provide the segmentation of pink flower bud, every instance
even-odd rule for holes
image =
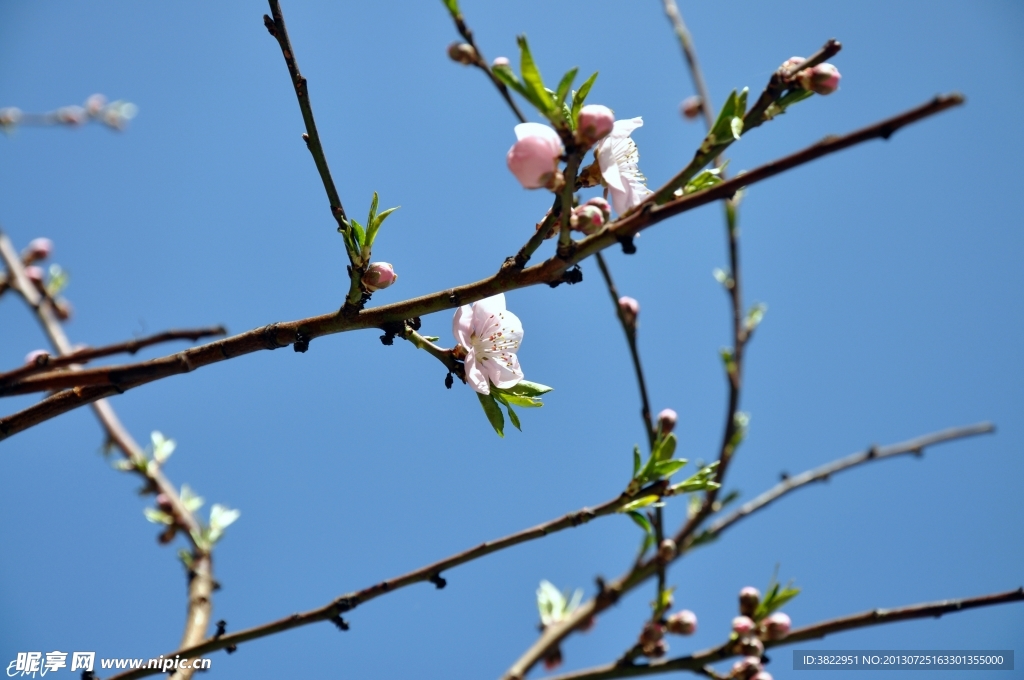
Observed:
[[[635,325],[639,312],[639,302],[633,298],[627,296],[623,296],[619,298],[618,304],[626,320],[629,325]]]
[[[760,658],[752,656],[748,656],[738,661],[733,665],[730,676],[739,680],[749,680],[762,671],[763,667]]]
[[[492,64],[492,68],[501,68],[510,67],[510,62],[508,58],[500,56],[493,60]]]
[[[673,431],[676,425],[678,416],[674,409],[666,408],[659,413],[657,419],[658,425],[662,434],[667,434]]]
[[[56,112],[56,117],[58,122],[70,125],[81,125],[85,120],[85,108],[78,106],[68,106],[60,108]]]
[[[55,311],[58,317],[63,321],[70,319],[73,314],[74,309],[70,302],[64,299],[60,299],[55,302]]]
[[[675,541],[669,538],[666,538],[660,543],[657,556],[660,561],[667,563],[674,559],[677,553],[677,547]]]
[[[41,237],[32,240],[27,247],[25,254],[26,259],[33,262],[47,258],[52,253],[53,247],[53,243],[50,239]]]
[[[552,183],[555,178],[562,149],[561,140],[553,129],[545,125],[537,123],[524,123],[516,126],[515,130],[518,140],[509,151],[506,160],[509,169],[524,188],[535,189],[544,187]]]
[[[477,61],[477,52],[470,44],[455,42],[449,46],[447,51],[450,59],[464,65],[471,65]]]
[[[16,126],[22,118],[22,111],[15,107],[0,108],[0,127]]]
[[[577,138],[585,144],[591,145],[608,135],[612,131],[614,124],[614,113],[608,107],[601,105],[587,105],[582,107],[579,113],[577,131]]]
[[[41,349],[37,349],[28,353],[25,358],[25,364],[29,365],[44,366],[47,364],[50,356],[47,351]]]
[[[159,509],[169,512],[173,509],[171,502],[170,497],[165,494],[161,493],[156,496],[156,504]]]
[[[741,636],[746,635],[753,631],[755,627],[754,621],[750,618],[746,616],[738,616],[733,619],[732,624],[732,630]]]
[[[85,109],[90,117],[97,117],[104,107],[106,106],[107,98],[102,94],[97,94],[90,95],[85,103]]]
[[[763,670],[754,675],[751,680],[773,680],[773,676],[766,671]]]
[[[605,220],[605,216],[599,207],[585,204],[574,209],[570,221],[571,227],[588,235],[598,232],[604,224]]]
[[[824,63],[801,72],[799,78],[801,85],[804,89],[810,90],[820,95],[827,95],[835,92],[838,88],[841,76],[838,70],[834,65],[828,63]]]
[[[737,648],[740,653],[746,656],[754,656],[760,658],[764,652],[764,645],[761,640],[755,637],[743,637],[738,640]]]
[[[779,68],[779,70],[785,73],[790,73],[795,68],[806,61],[805,57],[795,56],[786,60]]]
[[[787,636],[791,627],[791,621],[789,616],[781,612],[777,612],[772,614],[763,621],[764,628],[767,639],[772,640],[781,640]]]
[[[760,591],[756,588],[748,586],[741,589],[739,596],[739,609],[741,615],[748,616],[752,616],[756,610],[761,596]]]
[[[44,281],[44,272],[40,267],[32,265],[25,268],[25,273],[28,279],[33,283],[38,285],[42,285]]]
[[[586,201],[585,205],[589,205],[597,207],[602,211],[606,222],[610,219],[611,213],[611,206],[605,198],[599,196],[598,197],[594,197]]]
[[[702,100],[699,96],[695,95],[687,98],[680,104],[680,111],[684,118],[691,120],[695,120],[702,114],[703,106]]]
[[[398,278],[391,264],[384,262],[376,262],[369,265],[361,280],[366,290],[372,293],[378,290],[386,288],[393,284]]]
[[[667,629],[669,633],[680,635],[692,635],[697,629],[697,617],[691,610],[681,610],[668,617],[667,624]]]

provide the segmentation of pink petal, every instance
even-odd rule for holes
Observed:
[[[472,323],[473,313],[471,305],[463,305],[457,309],[453,319],[453,334],[458,343],[467,348],[471,348]]]
[[[480,365],[474,352],[471,351],[464,362],[465,372],[467,383],[473,390],[481,394],[489,394],[490,390],[490,385],[487,377],[481,369]],[[486,361],[485,364],[494,362]]]

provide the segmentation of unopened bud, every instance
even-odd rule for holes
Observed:
[[[384,262],[376,262],[369,265],[361,280],[364,287],[368,292],[374,292],[378,290],[386,288],[393,284],[398,278],[391,264]]]
[[[55,302],[55,311],[58,317],[63,321],[70,319],[73,314],[74,309],[70,302],[64,299],[60,299]]]
[[[52,253],[53,247],[53,241],[47,238],[42,237],[31,240],[22,258],[32,262],[47,258]]]
[[[623,296],[619,298],[618,304],[627,324],[631,326],[635,326],[639,312],[639,302],[633,298],[627,296]]]
[[[499,56],[493,60],[492,65],[492,69],[497,68],[503,68],[510,67],[510,62],[507,57]]]
[[[448,46],[448,55],[452,60],[465,65],[470,65],[476,62],[478,58],[476,50],[470,44],[455,42]]]
[[[660,640],[656,642],[642,647],[642,652],[646,657],[654,659],[664,657],[668,651],[668,643],[664,640]]]
[[[549,670],[553,670],[559,667],[563,660],[562,654],[560,648],[556,646],[544,654],[543,661],[545,669]]]
[[[776,612],[767,617],[762,623],[765,633],[766,639],[771,640],[781,640],[787,636],[791,627],[791,621],[789,616],[781,612]]]
[[[664,626],[659,622],[648,621],[643,628],[639,638],[639,643],[643,646],[652,645],[663,639],[665,630]]]
[[[703,104],[701,97],[695,95],[687,98],[680,104],[680,112],[685,119],[691,120],[695,120],[702,114]]]
[[[40,286],[44,283],[44,273],[41,267],[35,266],[27,266],[25,270],[26,277],[33,283]]]
[[[39,366],[44,366],[48,363],[50,355],[47,351],[41,349],[37,349],[28,353],[25,358],[25,364]]]
[[[610,219],[611,213],[611,206],[605,198],[597,196],[586,201],[585,205],[591,205],[599,208],[602,212],[606,222]]]
[[[741,589],[739,596],[739,613],[745,616],[753,616],[759,604],[761,595],[760,591],[754,587],[749,586]]]
[[[760,658],[752,656],[748,656],[738,661],[734,664],[730,673],[730,677],[740,680],[749,680],[762,671],[763,667]]]
[[[662,434],[667,434],[672,432],[676,426],[678,415],[672,408],[666,408],[659,413],[657,419],[658,426]]]
[[[598,206],[584,204],[574,209],[570,221],[571,227],[588,235],[596,233],[603,227],[605,220],[605,215]]]
[[[159,493],[156,497],[155,501],[158,508],[164,511],[170,512],[173,508],[170,497],[163,493]]]
[[[85,120],[85,108],[76,105],[59,108],[56,112],[56,118],[58,122],[70,125],[81,125]]]
[[[561,142],[554,130],[540,126],[534,127],[529,129],[537,134],[527,134],[518,140],[510,149],[506,158],[508,168],[524,188],[531,189],[546,187],[553,189],[557,181],[558,165],[562,150]]]
[[[675,541],[669,538],[661,540],[658,550],[658,560],[664,563],[668,563],[675,558],[677,551],[677,547]]]
[[[747,636],[739,639],[736,648],[739,653],[746,656],[755,656],[760,658],[764,652],[764,645],[761,640],[755,637]]]
[[[0,127],[16,126],[21,120],[22,116],[22,111],[15,107],[8,107],[6,108],[0,108]]]
[[[102,94],[97,93],[88,97],[85,103],[85,109],[89,116],[93,117],[97,117],[107,103],[107,98]]]
[[[687,610],[681,610],[670,615],[667,620],[667,632],[679,635],[692,635],[697,629],[697,618],[694,612]]]
[[[800,73],[799,79],[801,86],[805,89],[810,90],[820,95],[827,95],[833,93],[838,89],[841,77],[840,73],[834,65],[827,63],[822,63],[810,69],[807,69]]]
[[[778,69],[785,74],[791,74],[793,70],[798,67],[806,61],[805,57],[795,56],[786,60]]]
[[[741,636],[747,635],[753,631],[755,627],[755,623],[750,617],[744,616],[738,616],[733,619],[732,624],[732,630],[736,633]]]
[[[608,107],[601,105],[586,105],[581,108],[579,113],[577,131],[577,139],[588,146],[607,136],[612,131],[614,124],[614,113]]]

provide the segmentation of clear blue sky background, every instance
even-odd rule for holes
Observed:
[[[743,406],[753,420],[727,484],[749,499],[779,479],[875,443],[891,443],[953,425],[993,420],[998,433],[854,471],[785,499],[671,569],[678,604],[699,614],[699,633],[670,641],[675,656],[723,641],[742,585],[764,586],[776,564],[805,591],[787,609],[797,626],[862,610],[1005,590],[1024,585],[1023,363],[1017,346],[1024,332],[1020,181],[1024,11],[1019,3],[862,2],[782,7],[776,3],[683,3],[716,103],[736,86],[759,91],[776,65],[835,36],[842,40],[840,93],[810,100],[735,145],[731,168],[747,169],[833,133],[854,129],[954,89],[966,93],[967,106],[751,188],[741,212],[747,297],[770,307],[750,350]],[[594,264],[586,262],[583,285],[515,291],[507,299],[527,330],[520,358],[529,378],[555,386],[544,409],[524,414],[524,432],[495,437],[468,387],[445,391],[438,362],[400,342],[384,348],[373,331],[318,339],[308,353],[262,352],[140,388],[112,401],[137,439],[159,429],[180,443],[166,470],[171,479],[243,512],[216,551],[216,613],[233,631],[311,607],[478,543],[613,497],[628,480],[631,446],[642,439],[635,385],[623,338]],[[0,221],[20,246],[38,235],[56,240],[56,260],[71,272],[72,340],[97,345],[167,328],[224,323],[234,332],[334,310],[345,288],[344,250],[301,135],[301,119],[278,47],[263,28],[261,3],[29,2],[0,2],[0,103],[38,112],[81,101],[95,91],[137,102],[141,113],[124,135],[102,129],[26,129],[0,141]],[[343,202],[359,218],[376,189],[383,204],[403,206],[387,223],[374,254],[396,265],[401,281],[373,298],[381,304],[483,278],[521,245],[550,201],[543,192],[524,192],[504,168],[514,120],[481,74],[449,62],[444,48],[457,36],[440,3],[285,3],[285,12]],[[183,624],[185,583],[173,549],[158,546],[134,477],[112,471],[99,454],[102,434],[84,408],[0,444],[0,663],[20,651],[92,650],[102,657],[150,657],[176,648]],[[353,611],[349,633],[321,623],[213,655],[215,677],[489,678],[498,676],[536,637],[535,589],[540,578],[593,593],[594,576],[616,577],[628,566],[639,536],[631,521],[614,516],[446,573],[448,589],[414,586]],[[678,102],[693,91],[659,2],[464,2],[486,57],[513,55],[515,33],[526,32],[549,80],[571,66],[601,73],[590,99],[646,121],[636,135],[643,171],[658,185],[689,159],[703,132],[677,115]],[[621,290],[641,300],[641,345],[655,408],[675,407],[684,456],[709,459],[719,439],[726,391],[717,349],[728,341],[728,307],[710,272],[726,261],[720,209],[712,205],[644,232],[637,256],[608,255]],[[1024,605],[1007,606],[844,634],[806,648],[1013,649],[1024,652]],[[654,587],[634,593],[564,648],[568,668],[610,661],[635,640]],[[14,367],[44,339],[21,302],[8,294],[0,300],[0,368]],[[424,319],[425,330],[450,342],[450,312]],[[793,677],[788,651],[776,651],[772,674]],[[673,524],[683,517],[679,501],[667,510]],[[31,401],[5,399],[5,413]]]

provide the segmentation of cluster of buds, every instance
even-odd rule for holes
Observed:
[[[0,129],[11,129],[22,123],[45,124],[55,124],[75,127],[94,120],[116,130],[123,130],[129,121],[137,115],[138,109],[135,104],[121,100],[109,102],[103,94],[92,94],[83,105],[74,105],[61,107],[48,114],[27,116],[19,109],[15,107],[0,108]]]
[[[381,262],[370,263],[367,268],[361,279],[362,284],[367,291],[371,293],[388,287],[394,283],[398,278],[391,263]]]
[[[611,213],[611,206],[603,197],[594,197],[574,209],[570,218],[570,227],[587,235],[597,233],[609,221]]]
[[[733,651],[746,657],[735,664],[729,677],[735,680],[771,680],[771,675],[764,671],[760,660],[764,653],[764,642],[781,640],[788,635],[791,625],[789,616],[781,612],[774,613],[758,621],[754,619],[761,599],[761,594],[758,589],[748,586],[740,590],[739,597],[739,615],[732,620],[732,630],[736,639]]]
[[[838,89],[841,77],[840,73],[836,67],[829,63],[823,63],[799,72],[796,78],[796,84],[802,89],[811,91],[820,95],[828,95],[833,93]],[[801,57],[792,57],[783,63],[781,69],[785,71],[798,66],[806,60]]]
[[[643,655],[649,658],[661,658],[668,652],[668,645],[664,639],[664,635],[666,631],[666,626],[660,622],[652,621],[648,621],[641,632],[639,639],[637,643]]]

